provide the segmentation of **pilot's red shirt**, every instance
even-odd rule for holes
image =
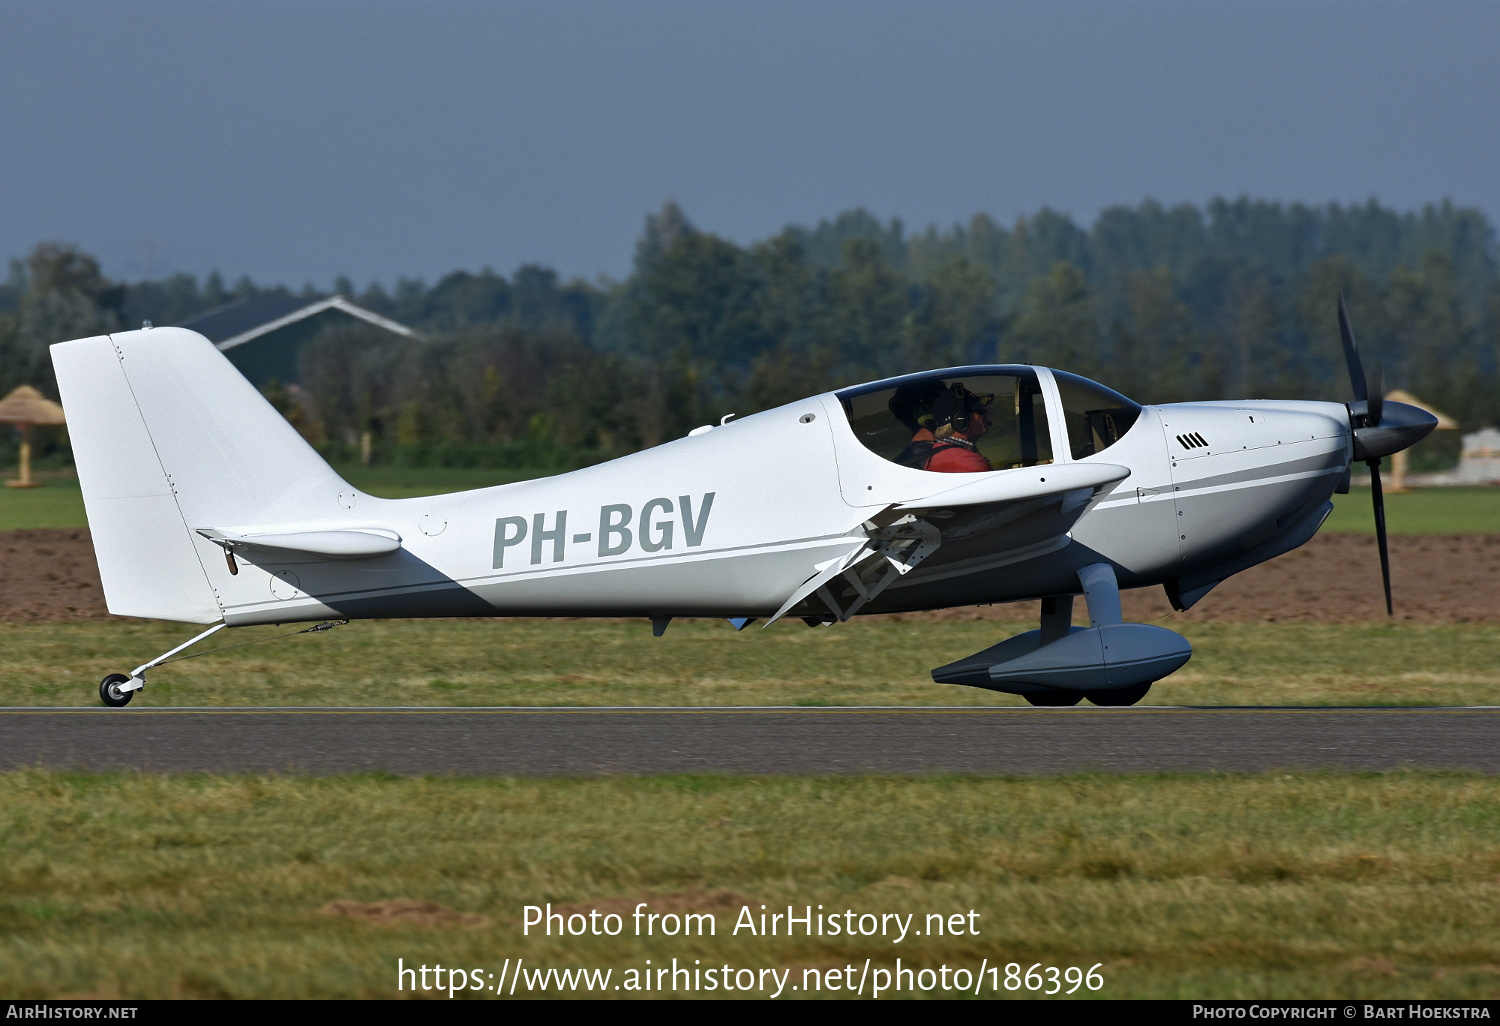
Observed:
[[[957,473],[987,472],[992,469],[988,460],[976,451],[962,444],[953,444],[956,439],[945,439],[937,443],[937,449],[929,459],[925,467],[927,471]]]

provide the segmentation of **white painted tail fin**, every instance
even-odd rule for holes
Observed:
[[[50,347],[108,606],[114,614],[202,623],[216,622],[223,615],[212,581],[221,575],[204,564],[219,551],[195,534],[197,527],[292,522],[320,512],[335,513],[340,498],[354,499],[354,492],[206,338],[183,328],[160,328],[64,342]]]

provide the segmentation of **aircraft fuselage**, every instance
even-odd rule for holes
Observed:
[[[826,396],[801,401],[590,468],[549,478],[448,495],[388,501],[359,493],[328,524],[369,526],[400,533],[400,551],[352,562],[250,554],[240,575],[214,574],[230,625],[312,618],[432,615],[769,617],[818,564],[839,557],[865,539],[865,523],[892,505],[959,483],[959,478],[893,465],[859,445],[835,400]],[[1066,498],[1006,514],[1002,522],[944,526],[940,550],[864,607],[870,613],[1009,601],[1078,592],[1076,569],[1103,559],[1115,565],[1122,587],[1141,587],[1200,578],[1295,531],[1300,545],[1327,513],[1324,506],[1349,465],[1349,434],[1344,407],[1330,403],[1244,402],[1149,406],[1121,441],[1088,460],[1127,466],[1131,475],[1070,511]]]

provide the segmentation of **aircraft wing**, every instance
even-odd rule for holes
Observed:
[[[937,509],[1009,503],[1044,498],[1087,489],[1091,495],[1100,488],[1125,479],[1131,472],[1128,467],[1099,463],[1068,463],[1019,468],[996,474],[975,475],[978,479],[895,505],[892,510],[903,513],[919,513]]]

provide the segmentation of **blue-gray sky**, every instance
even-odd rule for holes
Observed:
[[[107,273],[131,279],[181,270],[325,286],[340,272],[361,282],[542,261],[568,275],[625,274],[645,214],[673,196],[699,227],[745,242],[858,205],[917,229],[987,212],[1005,222],[1048,204],[1085,222],[1111,203],[1202,201],[1218,195],[1417,206],[1447,198],[1500,216],[1500,3],[1088,2],[992,3],[694,2],[443,2],[0,0],[0,258],[21,255],[40,239],[73,241],[102,257]]]

